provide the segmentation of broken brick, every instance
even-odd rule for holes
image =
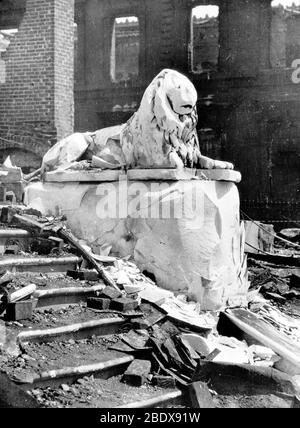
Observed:
[[[13,303],[9,303],[6,308],[6,320],[11,321],[17,321],[21,320],[30,319],[31,318],[33,314],[33,310],[37,303],[37,299],[30,299],[28,300],[20,301]]]
[[[89,281],[97,281],[99,280],[99,276],[97,272],[93,270],[83,270],[79,271],[73,270],[69,270],[66,275],[74,279]]]
[[[163,388],[176,388],[176,380],[171,376],[166,376],[156,375],[155,377],[154,375],[152,381],[154,385]]]
[[[147,382],[148,381],[148,377],[151,369],[151,362],[147,360],[141,360],[135,359],[130,365],[127,369],[123,376],[122,381],[131,385],[136,386],[141,386]]]
[[[120,298],[112,300],[111,305],[111,309],[121,312],[124,312],[136,309],[138,306],[139,305],[137,300],[133,300],[129,298],[123,297],[124,298]]]
[[[109,286],[108,285],[105,289],[100,292],[99,291],[98,297],[112,299],[110,300],[117,299],[122,296],[122,293],[114,288]]]
[[[21,205],[10,205],[12,206],[8,206],[2,207],[1,211],[1,215],[0,219],[1,223],[11,223],[15,220],[14,217],[16,214],[20,214],[20,213],[28,215],[32,215],[41,216],[41,213],[37,210]]]
[[[136,330],[146,330],[151,326],[148,320],[143,318],[140,319],[132,320],[132,328]]]
[[[110,299],[100,298],[95,298],[91,297],[87,299],[87,307],[100,310],[105,310],[110,308],[111,301]]]

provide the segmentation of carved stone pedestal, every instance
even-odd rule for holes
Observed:
[[[194,171],[188,170],[180,172],[173,170],[131,170],[126,174],[120,171],[89,171],[53,173],[48,174],[46,178],[47,182],[30,184],[26,190],[26,203],[48,215],[66,214],[68,225],[76,236],[87,241],[96,254],[105,243],[112,246],[111,252],[122,257],[131,255],[140,269],[154,275],[158,286],[177,292],[184,293],[199,301],[203,310],[218,310],[230,301],[242,299],[247,292],[246,270],[243,247],[243,235],[241,231],[239,215],[239,195],[235,182],[240,181],[240,174],[234,171]],[[208,176],[206,180],[200,179],[206,172]]]

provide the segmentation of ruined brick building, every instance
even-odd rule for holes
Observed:
[[[53,142],[76,130],[81,131],[92,130],[126,121],[136,108],[146,86],[162,68],[174,68],[188,75],[198,90],[199,133],[203,152],[234,162],[244,176],[240,187],[242,207],[248,214],[258,219],[270,221],[300,220],[300,157],[299,150],[300,128],[300,85],[292,81],[292,62],[300,57],[300,12],[298,7],[285,8],[275,7],[271,0],[74,0],[0,0],[0,161],[9,153],[14,153],[16,160],[27,170],[39,165],[42,155]],[[213,15],[192,16],[196,7],[210,5],[215,7]]]

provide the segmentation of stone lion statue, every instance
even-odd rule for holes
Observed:
[[[75,168],[79,161],[92,162],[92,166],[104,169],[123,168],[184,168],[182,167],[209,169],[215,168],[222,169],[234,169],[231,163],[211,159],[201,155],[196,128],[198,119],[196,107],[197,95],[195,87],[187,77],[172,69],[163,69],[153,80],[144,93],[139,109],[133,115],[126,124],[102,129],[96,132],[78,133],[72,135],[59,142],[48,151],[43,159],[42,172],[59,168]]]

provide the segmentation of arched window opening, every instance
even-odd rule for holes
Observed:
[[[140,41],[140,30],[139,19],[135,16],[128,16],[126,17],[121,17],[115,18],[113,27],[111,49],[111,65],[110,70],[111,76],[111,80],[116,83],[126,82],[137,78],[139,74]]]
[[[5,55],[10,44],[13,38],[16,34],[18,31],[18,29],[9,29],[1,30],[0,28],[0,84],[5,84],[6,82],[6,60]]]
[[[291,67],[294,60],[300,58],[300,0],[273,0],[271,4],[271,24],[270,47],[270,63],[272,68],[280,68]]]
[[[193,8],[191,15],[191,30],[190,53],[190,70],[194,73],[204,73],[218,70],[219,50],[219,7],[215,5],[201,5]]]

